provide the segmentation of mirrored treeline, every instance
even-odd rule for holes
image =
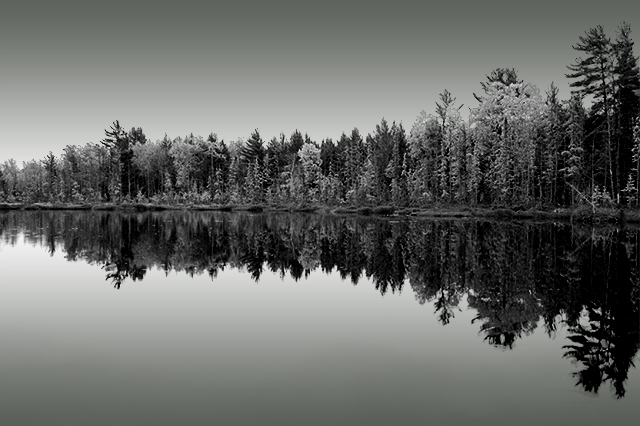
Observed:
[[[407,282],[419,303],[432,302],[438,321],[445,325],[453,321],[462,299],[477,313],[473,321],[488,344],[505,349],[513,349],[519,339],[537,330],[553,336],[558,326],[565,325],[569,332],[562,356],[577,363],[576,384],[588,392],[598,393],[603,384],[610,384],[614,397],[625,396],[625,382],[640,346],[640,279],[638,275],[640,231],[636,228],[590,227],[551,223],[432,220],[399,220],[295,214],[262,214],[206,212],[171,212],[124,214],[108,212],[7,212],[0,214],[0,244],[17,245],[23,236],[27,243],[41,246],[50,252],[63,251],[69,261],[81,260],[104,268],[106,278],[117,290],[126,282],[142,281],[150,268],[187,273],[191,276],[207,273],[214,281],[220,271],[230,267],[245,270],[257,283],[266,270],[298,280],[319,269],[328,273],[336,270],[342,278],[356,285],[366,275],[382,295],[404,291]]]

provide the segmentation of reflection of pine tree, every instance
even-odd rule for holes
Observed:
[[[367,252],[368,261],[366,265],[367,277],[372,278],[376,288],[383,296],[391,285],[393,289],[392,280],[392,261],[391,256],[385,244],[390,230],[382,222],[379,226],[374,226],[363,235],[365,239],[365,246],[369,247]]]
[[[247,270],[255,281],[258,282],[261,275],[263,271],[263,258],[259,252],[251,252],[251,251],[244,254],[240,257],[240,261],[244,264]]]
[[[459,305],[460,298],[465,291],[475,265],[467,265],[468,259],[467,253],[472,251],[469,245],[473,239],[468,239],[464,236],[474,228],[469,223],[442,222],[427,224],[410,223],[407,227],[407,247],[405,251],[406,255],[407,272],[411,286],[420,304],[430,301],[434,301],[435,312],[438,316],[439,321],[444,325],[449,323]]]
[[[335,255],[331,257],[342,279],[346,279],[349,277],[354,285],[358,283],[367,262],[367,258],[360,242],[360,231],[358,226],[349,226],[346,221],[342,221],[336,232],[337,232],[336,243],[334,247]]]
[[[409,225],[409,232],[408,251],[415,254],[407,260],[408,268],[408,274],[411,286],[419,303],[423,304],[433,298],[437,292],[439,280],[439,264],[436,250],[431,250],[435,243],[436,239],[435,235],[437,227],[437,222],[430,226],[421,227],[418,223],[413,223]]]
[[[440,248],[438,252],[440,256],[439,260],[443,267],[440,276],[441,279],[437,297],[435,303],[435,310],[441,323],[444,325],[448,324],[454,315],[454,309],[459,303],[458,290],[459,284],[458,275],[457,260],[460,259],[458,251],[459,243],[459,235],[453,226],[448,226],[441,231],[439,235],[439,240]]]
[[[126,278],[130,278],[134,281],[142,280],[148,268],[144,265],[139,265],[135,263],[133,250],[132,248],[139,236],[138,223],[133,217],[120,217],[120,237],[117,245],[112,252],[111,257],[111,261],[107,262],[103,267],[107,272],[106,280],[112,280],[115,288],[120,289],[122,283]]]
[[[257,283],[263,271],[263,266],[266,259],[264,247],[264,234],[261,229],[263,224],[261,221],[251,223],[252,226],[245,225],[238,229],[238,259],[241,265],[245,267]]]
[[[512,349],[517,338],[521,338],[523,334],[528,335],[536,328],[540,313],[530,304],[519,302],[518,285],[504,285],[494,288],[491,294],[484,294],[480,297],[469,296],[469,305],[477,309],[478,314],[472,323],[479,319],[484,321],[479,330],[485,334],[485,340],[494,346]]]
[[[516,339],[529,334],[536,328],[541,312],[540,306],[536,296],[533,278],[530,273],[530,257],[528,253],[527,229],[522,229],[516,225],[504,225],[500,230],[487,226],[479,227],[480,258],[478,279],[473,292],[468,298],[469,306],[477,309],[478,313],[473,322],[480,319],[483,323],[480,328],[486,339],[491,345],[512,349]]]
[[[581,385],[588,392],[598,393],[599,388],[603,381],[611,380],[614,366],[611,352],[611,348],[609,343],[610,337],[606,326],[602,328],[603,319],[603,315],[593,310],[589,310],[588,318],[589,324],[585,326],[579,324],[570,328],[570,332],[575,334],[566,337],[574,344],[562,346],[567,350],[564,355],[565,358],[571,358],[576,362],[581,363],[586,367],[573,375],[578,378],[577,385]],[[624,395],[624,388],[621,393],[616,389],[617,396],[620,397]]]
[[[576,295],[580,285],[579,266],[575,252],[571,246],[577,242],[571,239],[573,234],[571,227],[554,227],[534,228],[532,244],[539,249],[534,252],[535,285],[543,310],[542,314],[545,331],[550,337],[554,335],[561,317],[574,309],[571,304],[579,304]],[[577,305],[577,311],[579,315],[581,307]]]
[[[588,392],[597,393],[603,383],[610,382],[616,397],[621,399],[625,394],[625,384],[629,370],[634,364],[633,360],[640,346],[640,320],[639,315],[640,301],[637,296],[639,284],[637,278],[638,261],[637,256],[637,244],[630,252],[623,242],[624,231],[617,230],[611,238],[604,239],[600,237],[592,238],[589,245],[584,244],[581,248],[583,255],[582,272],[584,276],[583,294],[585,307],[579,320],[575,321],[569,328],[571,344],[562,347],[567,350],[563,356],[584,367],[573,375],[577,378],[577,385],[582,387]]]

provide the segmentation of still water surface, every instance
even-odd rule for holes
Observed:
[[[465,425],[634,425],[640,418],[639,329],[640,281],[638,277],[640,231],[636,228],[597,228],[546,223],[366,219],[309,215],[218,213],[186,213],[8,212],[0,214],[0,425],[163,425],[245,424],[310,425]]]

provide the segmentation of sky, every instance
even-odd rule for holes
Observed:
[[[4,0],[0,5],[0,163],[12,157],[20,163],[33,159],[43,159],[50,151],[58,157],[65,146],[99,142],[113,121],[118,120],[126,128],[141,127],[149,139],[215,133],[227,142],[248,136],[257,128],[265,142],[282,132],[288,137],[297,129],[319,142],[326,138],[335,139],[357,127],[362,135],[373,132],[382,119],[403,124],[408,133],[422,110],[433,114],[439,93],[449,89],[464,112],[478,105],[472,94],[481,92],[480,83],[496,67],[515,68],[523,81],[536,85],[544,94],[553,80],[560,89],[560,99],[569,99],[567,68],[580,54],[571,48],[587,30],[601,24],[612,40],[621,21],[630,23],[634,40],[640,40],[640,3],[628,0],[590,1],[385,1],[192,1],[140,1]]]

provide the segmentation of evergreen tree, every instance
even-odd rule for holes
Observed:
[[[0,200],[5,200],[6,198],[6,191],[7,187],[6,182],[2,169],[1,164],[0,167]]]
[[[105,137],[101,142],[107,148],[110,157],[106,168],[107,174],[107,186],[106,195],[108,201],[113,197],[119,197],[128,194],[129,185],[128,178],[130,175],[130,161],[133,156],[130,146],[129,136],[117,119],[108,130],[105,130]]]
[[[406,135],[401,123],[399,126],[393,123],[391,130],[393,141],[392,154],[385,173],[390,180],[391,201],[396,205],[404,205],[407,201],[407,192],[406,177],[403,173],[404,167],[404,161],[407,149],[407,144]]]
[[[229,171],[229,198],[231,202],[235,203],[242,202],[243,198],[243,193],[242,189],[243,187],[244,179],[241,172],[241,167],[239,159],[237,156],[233,156],[231,160]]]
[[[536,162],[535,166],[536,178],[536,191],[541,203],[554,205],[558,202],[561,195],[561,190],[564,186],[560,187],[558,182],[559,174],[559,169],[563,168],[563,158],[560,154],[566,150],[565,141],[564,117],[565,113],[558,98],[558,89],[552,82],[546,98],[546,113],[544,118],[543,133],[540,143],[536,148]]]
[[[322,141],[320,146],[321,168],[323,176],[328,176],[331,170],[337,166],[338,156],[338,151],[337,147],[333,142],[331,138],[327,138]]]
[[[523,80],[519,79],[516,70],[513,68],[495,68],[490,74],[486,76],[488,82],[481,82],[481,87],[486,94],[490,89],[491,84],[497,82],[502,84],[506,86],[513,84],[522,84]],[[484,101],[484,97],[479,96],[474,93],[474,97],[481,103]]]
[[[635,93],[640,89],[640,73],[636,58],[633,54],[633,42],[630,37],[631,30],[628,23],[623,23],[618,28],[617,37],[612,47],[615,57],[615,66],[613,70],[615,89],[615,119],[616,125],[615,162],[615,174],[621,179],[626,178],[630,172],[632,155],[634,122],[640,111],[640,95]]]
[[[169,153],[173,161],[175,168],[175,188],[179,190],[182,194],[186,194],[191,191],[194,183],[196,168],[197,148],[193,143],[193,137],[187,136],[184,140],[179,137],[173,139]]]
[[[344,169],[342,174],[345,184],[345,197],[354,202],[356,193],[359,191],[359,186],[361,182],[360,178],[367,159],[367,151],[362,138],[358,129],[354,128],[348,137],[341,138],[341,142],[344,147],[343,151],[345,156],[344,165]]]
[[[163,139],[159,141],[160,148],[159,159],[159,163],[162,185],[162,190],[165,194],[169,194],[175,188],[176,178],[176,172],[174,158],[171,153],[171,149],[173,145],[173,140],[165,133]]]
[[[573,72],[565,75],[569,78],[578,80],[570,83],[570,87],[576,87],[579,94],[583,96],[593,96],[594,102],[592,112],[596,114],[601,114],[604,120],[605,145],[604,150],[605,165],[603,184],[606,190],[610,190],[612,197],[616,192],[617,184],[613,170],[614,157],[612,143],[612,110],[612,74],[614,64],[610,39],[606,37],[602,26],[598,26],[586,32],[585,36],[579,36],[580,42],[572,48],[589,56],[584,59],[577,58],[575,64],[569,65],[568,69]]]
[[[6,188],[5,190],[9,201],[16,201],[20,196],[18,182],[18,175],[20,171],[15,160],[10,158],[9,160],[5,161],[3,165],[4,172],[4,176]]]
[[[52,202],[56,200],[58,193],[57,189],[58,169],[56,157],[50,151],[49,153],[42,162],[47,176],[47,195],[48,201]]]
[[[320,183],[320,179],[322,175],[321,166],[321,151],[314,143],[305,142],[298,154],[299,155],[302,174],[302,193],[303,200],[308,201],[315,202],[318,200]]]
[[[260,165],[263,165],[265,150],[263,145],[263,141],[260,136],[259,131],[256,129],[251,135],[244,145],[241,151],[241,157],[245,162],[249,164],[254,162],[257,160]]]
[[[633,133],[632,163],[632,167],[627,180],[627,184],[625,188],[625,193],[628,203],[637,207],[640,205],[640,115],[636,118]]]
[[[575,203],[582,187],[581,179],[584,173],[583,165],[584,161],[584,151],[583,145],[584,139],[584,131],[585,113],[581,98],[578,94],[573,93],[568,104],[568,111],[566,125],[566,130],[568,142],[567,148],[561,154],[563,161],[564,167],[559,170],[560,176],[568,186],[571,194],[568,201],[571,204]],[[591,178],[590,185],[590,189],[594,185],[593,180],[593,175],[590,174]]]
[[[418,117],[416,122],[412,128],[407,143],[407,150],[411,167],[407,169],[409,186],[409,192],[413,202],[422,205],[428,202],[432,202],[440,193],[440,186],[437,173],[441,149],[440,146],[442,129],[440,123],[437,118],[422,111]]]
[[[289,152],[295,156],[299,151],[302,147],[304,143],[304,138],[301,133],[296,129],[289,139]]]
[[[436,113],[439,118],[441,123],[440,138],[438,142],[439,148],[436,171],[439,189],[439,197],[448,202],[457,201],[461,200],[466,192],[460,179],[465,172],[466,139],[463,128],[464,128],[459,112],[460,108],[455,106],[455,99],[447,89],[439,96],[441,102],[436,102]]]
[[[394,138],[386,120],[382,119],[381,124],[376,126],[376,133],[372,136],[368,134],[367,141],[367,145],[370,159],[372,163],[374,172],[374,192],[373,196],[376,197],[379,202],[386,203],[390,200],[389,188],[391,180],[386,173],[387,168],[391,159],[393,150]]]

